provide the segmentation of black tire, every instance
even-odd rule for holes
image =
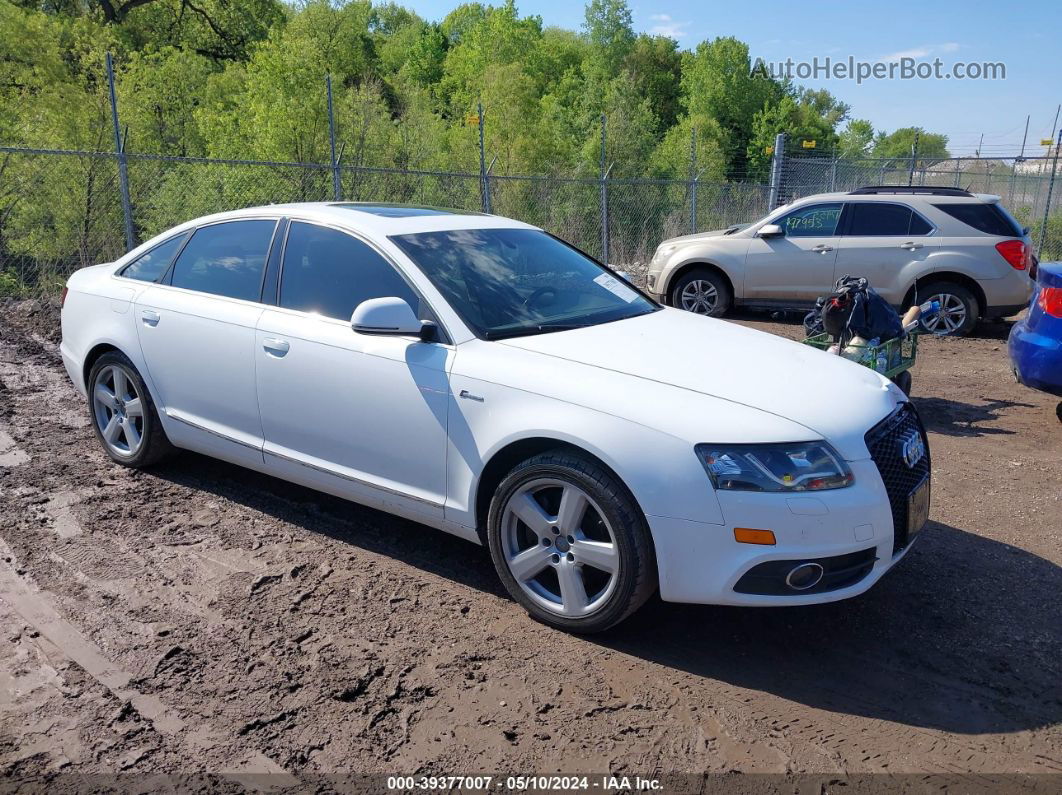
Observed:
[[[176,449],[166,436],[150,393],[136,368],[127,356],[117,351],[110,351],[99,357],[90,370],[87,385],[90,422],[105,452],[117,463],[130,468],[141,468],[153,465],[172,455]],[[134,386],[141,403],[140,445],[130,454],[123,454],[105,439],[97,416],[98,408],[93,394],[99,374],[107,368],[120,368]]]
[[[721,317],[730,309],[733,298],[730,287],[726,280],[719,272],[706,268],[695,268],[685,273],[675,281],[671,288],[668,301],[671,306],[688,311],[713,317]],[[684,292],[692,285],[699,282],[709,285],[714,292],[714,302],[709,305],[704,302],[696,302],[691,306],[692,302],[684,299]],[[698,307],[711,306],[706,310]]]
[[[487,538],[491,556],[500,579],[513,599],[522,605],[534,619],[553,627],[575,633],[592,633],[604,631],[625,619],[639,608],[656,589],[657,573],[650,532],[644,517],[626,488],[599,464],[575,452],[559,449],[534,456],[517,465],[501,483],[491,501],[487,525]],[[600,593],[609,593],[601,601],[590,613],[577,617],[562,616],[558,605],[555,610],[546,609],[527,593],[511,572],[507,560],[503,535],[509,500],[530,485],[545,480],[573,485],[593,501],[581,526],[611,527],[614,551],[618,553],[618,567],[610,586],[602,588]],[[542,570],[542,575],[560,578],[558,566],[565,565],[564,555],[553,554],[553,563]],[[590,575],[584,574],[586,566],[576,561],[570,565],[579,572],[580,581],[585,586],[596,571],[592,566]],[[597,524],[597,509],[600,509],[602,522]],[[574,554],[579,548],[572,544],[571,550]]]
[[[904,370],[896,375],[892,380],[900,388],[903,393],[909,397],[912,389],[912,376],[909,370]]]
[[[952,296],[961,303],[965,311],[965,315],[961,323],[952,330],[934,330],[923,320],[923,329],[942,336],[966,336],[972,333],[977,324],[980,311],[980,306],[975,296],[967,287],[951,282],[935,282],[919,287],[915,302],[920,305],[926,301],[939,296]],[[944,329],[944,321],[940,320],[937,329]]]

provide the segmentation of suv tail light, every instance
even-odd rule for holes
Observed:
[[[64,307],[68,292],[68,287],[64,286],[61,291],[60,302],[60,308]]]
[[[1016,270],[1025,270],[1029,267],[1031,256],[1031,249],[1027,244],[1020,240],[1007,240],[996,244],[995,247],[1002,257]]]
[[[1037,303],[1044,312],[1049,315],[1056,318],[1062,318],[1062,288],[1042,286],[1039,290],[1037,299]]]

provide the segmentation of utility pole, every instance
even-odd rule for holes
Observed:
[[[333,97],[331,76],[326,74],[327,105],[329,126],[330,147],[333,182],[333,195],[334,201],[341,201],[341,177],[339,163],[337,159],[336,144],[336,134],[333,107]]]
[[[920,135],[920,131],[916,130],[914,139],[911,150],[911,154],[909,170],[908,186],[913,186],[913,176],[916,162],[918,146]]]
[[[125,144],[121,133],[118,113],[112,55],[108,51],[105,58],[113,125],[113,129],[119,172],[119,182],[124,221],[124,228],[127,252],[136,246],[133,224]]]
[[[1056,140],[1051,174],[1049,180],[1043,220],[1040,232],[1040,237],[1037,252],[1042,256],[1047,231],[1048,219],[1054,186],[1057,174],[1058,166],[1059,151],[1062,146],[1062,130],[1059,130]]]

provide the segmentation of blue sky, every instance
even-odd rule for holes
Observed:
[[[1039,139],[1051,136],[1056,109],[1062,100],[1062,79],[1057,48],[1062,40],[1062,8],[1056,0],[1028,0],[1017,4],[980,0],[937,0],[877,2],[826,0],[788,2],[724,3],[690,0],[629,0],[636,30],[673,36],[683,48],[692,49],[702,40],[731,34],[749,43],[752,55],[769,61],[853,58],[873,62],[906,55],[927,61],[939,56],[947,69],[955,62],[1003,62],[1006,66],[1005,80],[913,80],[869,81],[859,85],[853,80],[804,80],[801,84],[826,88],[851,105],[853,117],[870,119],[878,130],[917,125],[949,136],[949,147],[954,155],[972,155],[984,134],[983,155],[1015,155],[1021,147],[1026,115],[1031,115],[1026,155],[1043,154]],[[583,18],[583,3],[575,0],[516,0],[521,15],[539,14],[545,23],[578,30]],[[429,20],[439,20],[460,3],[454,0],[398,0]]]

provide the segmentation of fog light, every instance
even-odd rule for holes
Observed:
[[[772,531],[760,529],[740,528],[735,527],[734,532],[735,540],[741,543],[764,545],[776,545],[776,540]]]
[[[786,584],[791,588],[795,590],[806,590],[812,588],[820,582],[824,573],[823,567],[817,563],[803,563],[793,568],[786,577]]]

